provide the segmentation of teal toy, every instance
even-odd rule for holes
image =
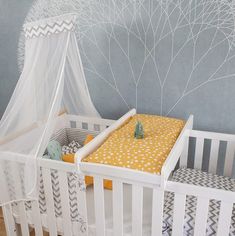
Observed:
[[[56,160],[61,160],[62,158],[62,149],[60,143],[57,141],[53,140],[49,142],[47,147],[48,155],[49,155],[51,159]]]
[[[137,139],[143,139],[144,137],[144,131],[142,123],[139,121],[137,121],[135,128],[134,137]]]

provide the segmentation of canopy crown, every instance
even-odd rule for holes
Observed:
[[[71,14],[66,14],[54,17],[52,17],[37,21],[26,23],[23,28],[24,28],[25,36],[28,39],[32,38],[50,36],[48,35],[56,34],[67,31],[73,31],[75,24],[76,18],[76,14],[70,13]]]

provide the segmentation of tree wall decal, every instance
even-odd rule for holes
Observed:
[[[205,86],[218,81],[231,79],[235,78],[234,21],[234,6],[232,1],[220,0],[99,0],[72,0],[62,1],[54,0],[49,3],[45,0],[37,0],[25,20],[29,21],[59,14],[74,11],[78,13],[76,32],[79,42],[84,67],[87,79],[92,83],[103,88],[101,94],[104,101],[118,100],[124,110],[136,107],[139,112],[152,112],[164,115],[171,115],[180,103]],[[22,67],[23,59],[23,50],[24,40],[22,35],[19,44],[19,66]]]

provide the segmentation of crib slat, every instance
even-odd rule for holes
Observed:
[[[1,194],[1,202],[8,201],[10,200],[8,189],[7,185],[6,176],[4,173],[3,162],[1,162],[0,165],[0,178]]]
[[[231,177],[232,173],[233,164],[234,158],[235,147],[235,143],[233,142],[228,142],[227,145],[225,158],[224,171],[224,175],[230,177]]]
[[[38,236],[43,236],[43,232],[42,228],[41,219],[39,207],[38,201],[31,201],[32,207],[32,215],[35,232],[35,235]]]
[[[12,212],[11,206],[8,204],[3,206],[2,205],[2,210],[4,218],[5,228],[8,236],[17,236],[16,224],[15,223]]]
[[[184,148],[181,155],[180,160],[180,167],[187,167],[188,155],[189,139],[188,135],[187,137],[186,135],[185,138]]]
[[[143,212],[143,187],[136,185],[132,185],[132,236],[142,236],[142,230]]]
[[[229,235],[231,219],[232,215],[233,203],[229,203],[225,202],[222,201],[221,203],[220,210],[219,219],[218,223],[217,236],[220,236]]]
[[[35,232],[35,236],[43,236],[42,220],[41,219],[40,209],[38,200],[34,200],[36,201],[31,201],[32,211],[32,216],[34,227]],[[38,185],[39,187],[40,181],[40,168],[38,167],[37,171],[38,179],[37,177]],[[36,190],[37,196],[39,195],[38,190]]]
[[[14,219],[12,213],[12,209],[10,204],[8,204],[2,206],[2,210],[4,218],[5,228],[8,236],[9,235],[16,236],[16,227]],[[1,162],[0,165],[0,177],[1,195],[1,200],[2,202],[7,201],[11,200],[10,199],[7,185],[6,184],[6,177],[4,173],[3,164],[3,162]]]
[[[19,164],[16,162],[12,162],[10,163],[11,165],[11,170],[12,174],[11,172],[14,182],[14,187],[15,193],[17,198],[21,199],[23,198],[22,187],[20,183],[19,185],[20,178],[21,180],[19,170]]]
[[[87,229],[83,231],[81,235],[86,236],[88,235],[88,226],[87,213],[87,209],[86,194],[85,181],[84,179],[85,177],[79,174],[80,175],[78,179],[78,183],[76,187],[77,195],[77,203],[78,211],[83,219],[84,220],[83,227]],[[78,232],[81,231],[80,225],[78,225],[78,227],[74,230]],[[82,202],[83,204],[80,203]]]
[[[117,180],[114,180],[113,183],[113,220],[114,236],[122,236],[123,234],[123,183]]]
[[[195,159],[194,167],[198,169],[201,169],[202,167],[203,152],[204,144],[204,138],[199,138],[199,136],[196,140],[196,144]]]
[[[174,202],[173,222],[172,235],[174,236],[183,235],[183,227],[184,221],[185,207],[186,195],[180,194],[175,193]]]
[[[47,219],[50,236],[57,236],[57,230],[55,212],[54,207],[54,203],[52,187],[51,178],[51,173],[50,169],[46,168],[42,168],[42,174],[44,186],[45,196],[46,200],[47,214]]]
[[[20,178],[21,179],[19,171],[19,163],[15,162],[13,162],[11,163],[12,169],[12,175],[14,180],[14,184],[16,195],[16,197],[20,198],[24,198],[23,197],[22,187],[20,183],[19,185]],[[25,203],[24,201],[20,201],[16,204],[18,204],[18,206],[20,217],[20,222],[22,235],[27,236],[27,235],[29,236],[29,229],[27,221],[26,211],[25,207]]]
[[[93,131],[94,131],[94,124],[90,123],[88,123],[88,130]]]
[[[29,229],[27,221],[27,218],[25,206],[24,202],[19,202],[20,218],[21,223],[21,227],[22,235],[29,236]]]
[[[70,212],[69,196],[68,187],[68,182],[67,173],[65,172],[59,171],[58,173],[60,189],[61,201],[62,211],[63,223],[63,227],[64,235],[67,236],[71,236],[72,234],[72,228]]]
[[[209,172],[212,173],[216,174],[217,167],[218,155],[219,151],[219,147],[220,141],[218,140],[212,140],[211,143],[210,157],[209,162]]]
[[[151,235],[154,236],[158,235],[162,235],[162,227],[163,211],[164,195],[164,191],[156,189],[153,189],[152,206],[152,218]]]
[[[82,122],[78,121],[76,123],[76,128],[82,129]]]
[[[103,236],[105,235],[105,220],[104,201],[104,194],[103,183],[103,179],[100,177],[96,176],[95,178],[94,176],[94,194],[95,208],[95,212],[96,230],[96,235]]]
[[[194,236],[198,236],[205,235],[206,231],[207,222],[208,214],[209,203],[209,199],[205,199],[205,198],[198,197],[197,201],[197,205],[196,214],[195,223]]]

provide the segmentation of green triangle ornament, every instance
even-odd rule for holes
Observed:
[[[144,137],[144,131],[142,123],[139,121],[137,121],[135,128],[134,137],[137,139],[143,139]]]

